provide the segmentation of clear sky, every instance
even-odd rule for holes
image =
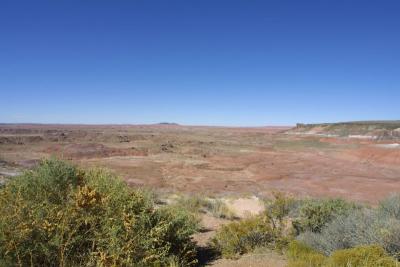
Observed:
[[[336,0],[300,1],[268,0],[184,0],[180,1],[166,0],[155,1],[149,0],[47,0],[3,0],[0,4],[0,122],[79,123],[142,123],[175,122],[183,124],[222,125],[286,125],[298,122],[324,122],[379,119],[400,119],[400,1]]]

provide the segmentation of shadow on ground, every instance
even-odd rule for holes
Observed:
[[[197,250],[198,265],[196,266],[207,266],[213,262],[214,261],[220,258],[220,256],[218,252],[214,249],[210,247],[198,247]]]

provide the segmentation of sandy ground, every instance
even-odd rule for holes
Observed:
[[[256,215],[264,211],[265,207],[264,202],[257,197],[253,196],[252,197],[244,198],[228,199],[224,199],[224,201],[229,209],[234,212],[234,214],[240,218],[244,218],[250,216]]]
[[[262,253],[252,253],[244,255],[240,258],[236,260],[221,259],[214,262],[210,264],[210,266],[221,267],[261,267],[259,266],[268,267],[282,267],[287,266],[287,262],[283,256],[271,251],[266,251]]]
[[[374,203],[391,193],[400,191],[400,147],[392,145],[399,142],[379,142],[375,140],[305,135],[287,135],[284,127],[244,128],[198,127],[167,125],[140,125],[136,126],[124,125],[89,126],[81,125],[4,125],[0,127],[0,160],[20,168],[31,167],[41,158],[53,155],[71,160],[84,166],[97,166],[110,168],[120,175],[132,186],[145,186],[168,192],[178,192],[213,194],[229,197],[231,195],[243,195],[266,196],[276,189],[301,196],[341,197]]]

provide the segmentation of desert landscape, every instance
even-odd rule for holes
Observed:
[[[400,15],[400,1],[73,1],[21,1],[3,2],[0,9],[0,92],[0,267],[207,267],[400,267]]]
[[[108,257],[95,251],[77,239],[76,243],[92,252],[98,266],[114,264],[131,266],[130,254],[139,255],[137,261],[146,266],[179,266],[214,266],[218,267],[243,266],[374,266],[382,260],[388,260],[388,267],[397,265],[397,227],[400,223],[398,212],[400,185],[400,121],[372,121],[326,124],[299,124],[295,126],[237,127],[186,126],[173,123],[139,125],[0,124],[0,187],[3,193],[4,233],[8,235],[4,248],[20,241],[21,253],[27,253],[23,246],[35,239],[34,230],[44,228],[43,246],[51,246],[53,238],[51,225],[60,223],[60,212],[73,219],[76,205],[87,211],[75,218],[79,220],[62,227],[76,227],[76,236],[84,235],[87,220],[97,220],[97,224],[90,224],[91,231],[104,231],[100,236],[109,235],[109,220],[116,224],[123,218],[125,234],[140,232],[142,236],[149,230],[150,237],[142,239],[151,241],[152,229],[149,225],[134,231],[135,220],[127,222],[130,216],[167,216],[167,222],[160,221],[158,227],[168,227],[169,234],[160,238],[173,238],[168,243],[153,245],[170,251],[162,259],[154,258],[164,254],[148,248],[144,250],[151,255],[151,264],[135,247],[127,248],[127,244],[145,241],[123,241],[126,237],[118,235],[108,242],[122,242],[118,253],[125,255],[121,258],[111,250]],[[135,215],[126,215],[126,205],[138,195],[149,202],[137,202],[133,211]],[[43,208],[64,193],[67,197],[49,211]],[[33,232],[21,241],[19,234],[29,221]],[[357,245],[349,245],[344,240],[355,231],[363,231],[351,239]],[[361,258],[378,257],[363,265],[356,262],[361,252]],[[123,209],[116,208],[105,200],[114,198]],[[335,254],[343,252],[352,254],[339,261]],[[154,206],[137,214],[136,209],[147,205]],[[73,186],[74,176],[86,185]],[[35,262],[42,262],[41,250],[35,257]],[[15,220],[16,215],[19,221],[14,228],[9,222]],[[110,207],[116,215],[104,215]],[[69,186],[61,190],[64,179],[68,181]],[[180,249],[171,250],[170,244],[176,244]],[[87,216],[80,227],[80,216]],[[35,188],[31,200],[29,187]],[[72,253],[69,260],[76,261],[76,255]],[[105,229],[95,227],[99,223],[105,225]],[[34,210],[24,211],[26,204]],[[97,206],[95,214],[88,212]],[[102,189],[102,180],[108,190]],[[37,227],[34,222],[43,220]],[[115,192],[113,187],[122,187]],[[22,198],[22,203],[13,200]],[[360,252],[365,244],[370,245]],[[10,258],[9,263],[19,258]],[[25,188],[24,183],[33,184]],[[43,219],[42,212],[48,213]],[[53,190],[55,195],[48,194]]]
[[[400,122],[391,122],[387,125],[372,122],[361,125],[357,123],[331,126],[328,130],[327,125],[299,125],[295,127],[223,127],[185,126],[169,123],[149,125],[51,125],[29,124],[0,124],[0,173],[4,176],[11,176],[34,166],[43,158],[55,157],[72,161],[82,166],[91,166],[104,167],[112,170],[132,186],[142,186],[169,193],[177,192],[210,194],[219,196],[246,195],[261,197],[269,196],[273,191],[282,191],[300,197],[308,196],[317,197],[339,197],[374,204],[391,193],[400,191]]]

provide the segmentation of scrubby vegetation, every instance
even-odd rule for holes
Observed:
[[[347,202],[341,199],[324,199],[320,200],[316,199],[311,199],[303,202],[299,210],[300,213],[298,218],[293,222],[293,224],[298,233],[305,232],[303,231],[319,232],[323,229],[326,224],[330,222],[335,218],[343,215],[345,216],[351,213],[358,208],[355,204]]]
[[[316,251],[302,243],[295,240],[289,243],[287,254],[289,258],[289,267],[322,267],[326,260],[326,256]]]
[[[191,196],[180,196],[175,200],[174,206],[182,208],[196,214],[208,213],[217,218],[229,219],[230,220],[235,219],[236,217],[233,211],[231,211],[223,201],[219,199],[215,199],[200,195],[195,195]]]
[[[342,201],[336,202],[333,209],[310,209],[314,212],[300,212],[300,217],[297,222],[306,221],[316,223],[306,223],[309,227],[300,227],[301,231],[296,238],[315,252],[329,257],[330,264],[337,264],[331,266],[397,266],[397,262],[393,259],[399,259],[400,253],[400,195],[394,195],[382,201],[378,207],[374,208],[346,203]],[[322,210],[332,210],[334,213],[316,212]],[[360,260],[368,254],[368,261],[364,262]],[[326,205],[326,200],[319,203],[317,206]],[[309,209],[307,205],[301,208],[302,210]],[[321,219],[307,220],[313,217]],[[303,216],[306,214],[311,214],[314,216]],[[322,218],[329,218],[327,221]],[[349,262],[346,265],[343,261]]]
[[[212,245],[223,257],[230,258],[235,258],[242,254],[247,253],[259,248],[267,248],[279,250],[287,246],[289,240],[290,232],[286,231],[287,222],[283,219],[287,216],[292,200],[284,197],[282,194],[277,193],[274,200],[266,203],[269,209],[263,214],[245,219],[222,226],[215,236],[212,240]]]
[[[179,265],[188,266],[196,263],[196,252],[191,236],[197,228],[195,218],[183,209],[178,210],[167,207],[155,209],[153,196],[145,191],[137,189],[131,189],[110,173],[101,170],[83,171],[67,163],[56,160],[46,160],[41,163],[39,167],[16,178],[0,189],[0,255],[3,266],[152,266]]]
[[[372,209],[366,207],[352,212],[348,214],[344,214],[337,217],[329,223],[318,233],[307,231],[299,235],[298,239],[310,246],[326,255],[330,255],[337,250],[350,248],[358,246],[378,244],[394,257],[399,258],[400,248],[400,221],[397,216],[396,207],[399,203],[400,198],[397,196],[392,196],[382,202],[378,208]]]
[[[335,251],[332,255],[329,260],[331,266],[352,266],[375,267],[393,267],[399,265],[392,257],[388,256],[384,249],[382,247],[375,245],[371,245],[369,246],[361,246],[349,249],[339,250]]]
[[[232,223],[222,226],[213,239],[212,244],[215,249],[220,252],[223,257],[230,258],[238,257],[238,255],[250,252],[256,248],[270,245],[278,240],[278,233],[271,227],[267,218],[258,216]]]
[[[389,256],[382,247],[375,245],[365,246],[361,246],[353,248],[340,250],[335,251],[332,255],[328,257],[297,241],[292,241],[289,245],[287,255],[288,253],[289,261],[288,267],[392,267],[399,266],[395,259]]]
[[[191,236],[199,230],[200,214],[209,214],[216,217],[235,220],[220,227],[211,241],[211,247],[223,257],[234,258],[246,253],[267,249],[281,252],[287,256],[290,267],[321,266],[336,267],[361,266],[366,267],[379,266],[383,267],[397,266],[400,258],[400,195],[394,195],[384,200],[375,208],[360,205],[338,199],[297,199],[275,192],[273,199],[265,201],[265,213],[239,220],[229,209],[222,200],[200,196],[180,196],[170,205],[156,205],[156,196],[148,191],[136,188],[131,188],[112,174],[104,170],[94,169],[84,171],[66,162],[52,159],[43,161],[37,168],[11,180],[0,189],[0,266],[192,266],[197,264],[195,245]]]
[[[277,193],[272,200],[266,201],[266,210],[264,214],[224,226],[217,234],[213,240],[214,246],[226,257],[232,257],[252,251],[257,248],[264,247],[286,252],[290,266],[380,266],[396,266],[400,253],[400,195],[392,196],[381,202],[378,208],[372,208],[339,199],[311,199],[299,200]]]

